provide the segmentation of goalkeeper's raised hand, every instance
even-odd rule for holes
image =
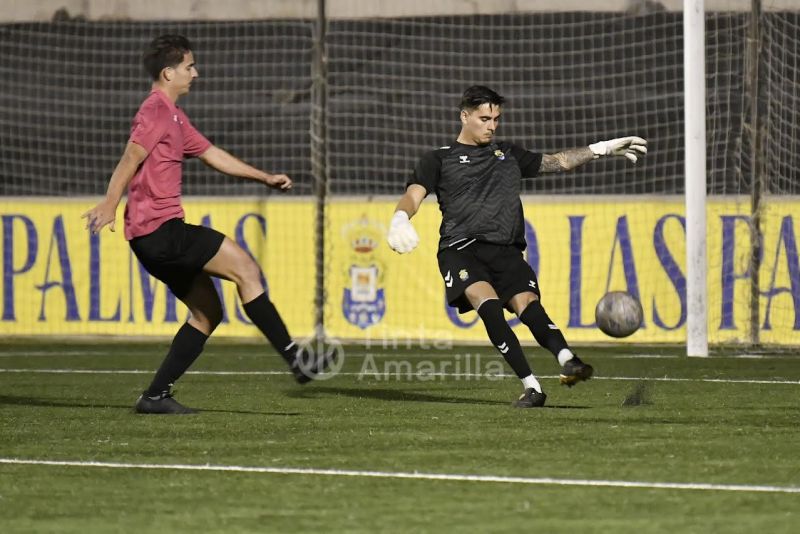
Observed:
[[[397,210],[391,221],[388,233],[387,240],[390,247],[397,252],[403,254],[412,251],[419,244],[419,238],[414,228],[410,222],[408,214],[403,210]]]
[[[639,156],[647,153],[647,141],[641,137],[632,136],[597,142],[588,146],[597,159],[602,156],[624,156],[635,164]]]

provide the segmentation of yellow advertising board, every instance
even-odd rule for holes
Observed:
[[[684,209],[682,200],[641,197],[580,198],[564,197],[525,197],[527,259],[536,272],[544,306],[570,342],[612,342],[594,326],[594,305],[607,290],[626,290],[639,297],[645,312],[644,326],[625,342],[683,342],[686,322]],[[90,236],[80,215],[95,203],[95,199],[4,199],[0,199],[0,221],[2,268],[0,332],[4,335],[92,335],[171,336],[188,313],[180,302],[141,268],[121,234],[121,206],[117,232]],[[420,246],[407,256],[391,252],[384,239],[396,199],[334,199],[328,206],[323,267],[326,281],[325,327],[330,337],[364,340],[389,347],[435,340],[485,342],[487,336],[475,313],[460,315],[446,305],[442,278],[436,261],[440,215],[435,201],[426,201],[413,221],[421,237]],[[314,332],[314,292],[317,260],[314,250],[314,200],[306,198],[262,201],[241,198],[185,199],[186,222],[215,227],[248,250],[263,268],[268,290],[293,335],[306,338]],[[747,341],[750,319],[749,224],[747,199],[711,198],[707,207],[709,332],[710,342]],[[797,248],[798,224],[794,219],[800,200],[771,200],[763,223],[764,241],[760,277],[760,337],[763,343],[800,345],[800,271]],[[245,317],[233,283],[222,281],[217,285],[226,311],[218,335],[255,338],[258,333]],[[530,333],[509,314],[509,319],[523,342],[532,340]]]
[[[608,290],[626,290],[640,298],[645,314],[643,327],[623,342],[646,343],[685,342],[686,303],[684,205],[682,199],[619,197],[590,199],[568,197],[526,197],[523,202],[526,227],[527,259],[537,274],[543,305],[570,342],[614,342],[595,328],[594,307]],[[377,346],[398,346],[428,340],[442,340],[486,342],[486,333],[475,312],[460,315],[446,305],[443,280],[436,261],[440,214],[435,202],[426,201],[412,221],[420,236],[420,246],[410,254],[400,256],[390,250],[382,239],[396,202],[355,200],[334,202],[329,211],[326,329],[333,336],[348,339],[365,339]],[[709,337],[712,342],[747,341],[749,335],[750,303],[748,198],[710,199],[708,206],[708,285]],[[771,201],[763,222],[765,252],[760,272],[761,342],[792,345],[800,344],[800,275],[796,239],[799,227],[793,216],[800,207],[800,201]],[[521,340],[532,341],[531,333],[512,316],[507,316]]]
[[[187,316],[187,310],[165,287],[146,272],[132,253],[122,233],[123,206],[119,207],[116,233],[105,230],[95,236],[90,235],[81,216],[96,200],[39,200],[1,199],[0,204],[3,268],[1,333],[22,335],[103,334],[139,336],[172,336]],[[210,200],[189,200],[184,202],[187,222],[213,227],[237,242],[257,258],[264,271],[270,298],[276,302],[286,322],[301,336],[313,332],[314,270],[313,205],[310,201],[267,202],[225,198]],[[234,284],[218,280],[217,288],[222,297],[224,317],[216,333],[228,336],[257,336],[259,331],[245,318]]]

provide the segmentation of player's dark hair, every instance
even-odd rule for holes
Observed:
[[[470,110],[475,109],[486,103],[498,106],[502,106],[505,101],[505,98],[487,87],[479,85],[475,85],[466,89],[462,97],[460,106],[461,110]]]
[[[187,38],[181,35],[173,34],[158,36],[150,42],[142,57],[144,68],[154,81],[159,79],[161,71],[165,68],[178,66],[183,60],[184,55],[192,50],[191,44]]]

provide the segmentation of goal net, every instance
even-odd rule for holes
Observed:
[[[523,182],[529,261],[538,273],[543,303],[571,341],[614,341],[599,335],[594,324],[594,304],[609,290],[627,290],[640,299],[646,312],[643,327],[628,342],[684,342],[686,322],[683,63],[682,13],[646,2],[628,11],[499,13],[465,16],[333,21],[329,31],[329,130],[333,192],[342,196],[341,218],[329,221],[333,242],[348,229],[385,224],[414,164],[424,152],[452,142],[459,132],[458,103],[462,91],[471,84],[487,84],[508,98],[498,135],[530,149],[549,153],[623,135],[639,135],[649,140],[649,154],[634,166],[623,160],[600,160],[567,174],[551,174]],[[797,14],[765,11],[759,60],[763,134],[764,192],[760,206],[764,253],[758,276],[757,316],[752,313],[751,233],[754,180],[748,52],[749,12],[738,8],[710,12],[706,15],[708,288],[709,341],[714,344],[762,342],[792,345],[800,342],[800,283],[795,238],[797,143],[794,94]],[[482,340],[485,335],[475,313],[461,316],[445,305],[443,284],[434,259],[440,217],[434,202],[427,202],[414,221],[423,238],[419,250],[402,259],[384,248],[361,262],[382,271],[362,284],[386,288],[383,294],[367,290],[375,315],[354,313],[345,324],[335,295],[329,293],[328,320],[344,337],[375,336],[377,343],[386,337],[439,338],[442,332],[457,339]],[[352,273],[340,272],[339,288],[359,283]],[[359,255],[341,245],[340,256],[358,264]],[[522,339],[530,337],[518,326]]]

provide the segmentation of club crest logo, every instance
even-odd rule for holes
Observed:
[[[380,322],[385,313],[385,294],[383,286],[384,265],[379,256],[379,246],[385,233],[383,226],[370,220],[364,215],[358,220],[345,225],[342,229],[342,234],[350,249],[346,273],[346,280],[343,294],[342,311],[346,320],[362,329],[365,329]]]
[[[461,281],[466,281],[469,277],[468,271],[465,269],[463,269],[459,271],[459,277]]]
[[[505,155],[504,154],[501,150],[498,149],[494,151],[494,155],[501,161],[505,159]]]

